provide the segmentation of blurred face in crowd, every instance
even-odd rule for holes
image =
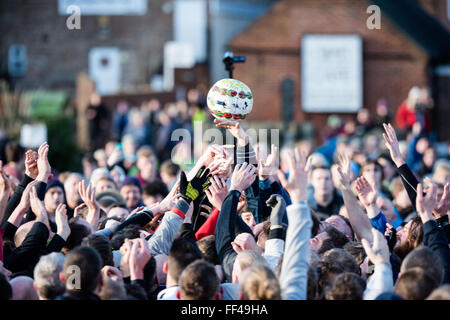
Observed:
[[[114,207],[110,209],[107,215],[108,218],[112,217],[116,217],[122,220],[123,220],[127,217],[129,213],[127,209],[119,207]]]
[[[103,168],[103,167],[107,167],[107,158],[108,158],[105,150],[103,149],[99,149],[94,152],[94,155],[93,155],[98,164],[98,167]]]
[[[411,202],[408,195],[407,191],[403,188],[395,197],[394,201],[397,208],[408,208],[411,206]]]
[[[45,208],[48,212],[54,213],[56,209],[59,204],[64,203],[64,191],[58,186],[57,186],[50,188],[46,193],[44,198],[44,202]]]
[[[423,157],[423,161],[426,166],[429,167],[433,167],[434,164],[436,160],[436,153],[434,149],[432,148],[428,148],[424,153]]]
[[[383,168],[383,171],[385,179],[389,181],[395,174],[396,173],[396,169],[392,163],[386,159],[381,157],[377,160]]]
[[[357,114],[357,119],[360,124],[365,124],[369,122],[370,115],[368,109],[363,108],[362,110],[361,108]]]
[[[327,195],[331,195],[333,191],[333,184],[330,170],[325,168],[318,168],[313,171],[311,177],[311,183],[313,186],[315,195],[320,196]]]
[[[375,164],[371,163],[364,166],[363,167],[361,171],[362,175],[366,178],[369,183],[373,185],[374,183],[377,187],[381,183],[382,175],[381,168]]]
[[[154,176],[156,172],[156,168],[157,162],[156,157],[152,155],[153,156],[145,157],[140,157],[137,162],[137,166],[140,171],[142,178],[147,179],[152,179]]]
[[[328,224],[331,225],[341,232],[349,238],[349,240],[352,240],[352,231],[348,224],[346,222],[341,216],[337,215],[333,215],[328,218],[324,221]]]
[[[439,165],[434,169],[434,173],[432,179],[434,182],[440,184],[445,185],[445,183],[450,182],[450,171],[446,165]]]
[[[67,202],[70,207],[74,208],[80,200],[81,198],[78,191],[78,187],[79,181],[80,183],[82,179],[79,175],[75,174],[70,174],[68,178],[66,180],[64,184],[66,195]]]
[[[424,154],[425,152],[429,147],[430,146],[429,141],[426,137],[425,137],[418,139],[416,146],[416,151],[420,154]]]
[[[318,253],[323,244],[325,240],[329,239],[329,236],[327,232],[322,232],[318,234],[314,237],[315,238],[310,239],[310,248],[313,252]]]
[[[414,220],[410,220],[404,227],[401,227],[397,228],[397,241],[396,246],[398,246],[406,242],[408,238],[409,231],[412,225],[412,221]]]
[[[241,216],[244,222],[252,229],[256,224],[254,217],[251,211],[247,211],[242,213]]]
[[[389,199],[379,196],[381,197],[377,197],[376,202],[376,204],[383,213],[389,223],[393,222],[397,217],[396,212],[395,214],[394,208],[392,203]]]
[[[112,190],[116,190],[117,192],[117,188],[113,181],[103,178],[96,182],[95,186],[95,190],[97,194],[103,191]]]
[[[125,198],[128,208],[133,209],[139,204],[141,197],[140,192],[138,187],[134,185],[127,185],[123,187],[122,186],[121,192],[120,190],[121,195]]]
[[[91,176],[93,171],[98,167],[93,163],[87,160],[82,159],[84,160],[82,162],[83,168],[83,172],[84,176],[88,179],[90,179]]]

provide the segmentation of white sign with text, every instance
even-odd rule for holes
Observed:
[[[301,41],[301,86],[302,108],[305,112],[355,112],[362,108],[363,101],[362,56],[362,41],[359,35],[305,35]]]

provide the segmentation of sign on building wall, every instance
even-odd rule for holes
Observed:
[[[363,102],[362,55],[362,39],[357,35],[305,35],[301,41],[301,84],[302,109],[306,112],[357,112],[362,106]]]
[[[94,47],[89,52],[89,76],[96,84],[96,90],[101,95],[116,93],[120,89],[121,75],[121,69],[120,50],[115,47]]]
[[[207,4],[206,0],[176,0],[174,3],[174,12],[173,16],[174,30],[174,41],[179,42],[192,44],[194,50],[196,62],[204,62],[207,55],[207,33],[206,35],[207,27]]]
[[[185,43],[173,41],[167,41],[164,46],[164,61],[163,63],[164,89],[168,91],[172,90],[174,85],[174,68],[190,68],[194,67],[195,63],[195,51],[193,45],[190,43]]]
[[[70,10],[68,10],[69,6],[74,5],[79,7],[81,15],[143,15],[147,13],[147,0],[75,0],[58,0],[58,10],[59,14],[64,15],[68,15]]]

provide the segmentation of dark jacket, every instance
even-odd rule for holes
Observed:
[[[237,254],[232,247],[231,243],[237,234],[245,232],[253,234],[250,228],[237,213],[237,208],[240,196],[239,192],[235,190],[231,190],[224,200],[222,206],[215,231],[215,241],[217,253],[223,269],[225,277],[228,282],[232,282],[232,271],[234,262]]]

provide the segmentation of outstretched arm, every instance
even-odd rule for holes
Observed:
[[[288,180],[283,183],[291,196],[293,204],[287,207],[287,214],[289,223],[286,236],[285,250],[280,277],[280,284],[282,292],[282,298],[285,300],[306,300],[307,296],[307,277],[309,265],[309,241],[311,233],[312,221],[309,207],[307,203],[307,179],[311,164],[311,157],[306,162],[306,157],[296,148],[295,159],[292,155],[288,155],[288,162],[290,175]]]
[[[350,160],[349,156],[340,156],[340,160],[341,164],[336,167],[337,172],[339,181],[339,189],[341,190],[345,205],[347,209],[348,214],[351,225],[356,235],[360,239],[365,238],[372,242],[372,234],[371,232],[372,226],[370,221],[366,214],[359,204],[356,197],[352,191],[350,185],[350,177],[349,173],[350,167]]]

